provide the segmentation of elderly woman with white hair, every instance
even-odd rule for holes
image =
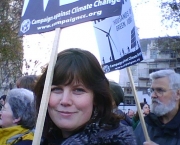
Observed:
[[[36,118],[35,115],[35,111],[34,96],[32,92],[26,89],[21,88],[17,89],[18,88],[10,90],[7,96],[5,104],[2,109],[0,115],[0,126],[3,128],[0,128],[0,145],[32,145],[33,135],[33,129],[35,125]]]

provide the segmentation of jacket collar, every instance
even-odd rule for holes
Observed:
[[[27,129],[24,128],[19,125],[15,126],[14,126],[6,128],[0,128],[0,135],[1,141],[0,139],[0,144],[5,144],[3,145],[10,143],[14,141],[20,137],[21,137],[26,134],[28,134],[25,138],[32,140],[33,138],[33,134],[29,134],[27,133],[32,132],[31,130]]]
[[[145,118],[146,123],[153,126],[157,126],[161,128],[166,128],[175,129],[180,126],[180,118],[179,120],[180,116],[180,110],[179,110],[172,120],[165,124],[164,124],[160,121],[159,117],[158,117],[154,114],[153,113],[149,113]]]
[[[175,134],[179,136],[180,136],[180,135],[177,134],[178,131],[179,133],[180,125],[180,110],[179,110],[172,120],[165,124],[163,124],[160,120],[155,114],[151,113],[148,114],[145,118],[146,123],[150,126],[155,127],[156,127],[158,131],[153,135],[157,136],[155,135],[159,136],[163,136],[164,134],[175,135]]]

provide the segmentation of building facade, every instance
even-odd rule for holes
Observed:
[[[158,42],[159,37],[158,39],[148,39],[140,40],[142,46],[141,46],[144,59],[143,61],[130,67],[132,74],[134,82],[135,88],[136,86],[136,92],[140,103],[141,102],[146,102],[151,105],[151,99],[150,94],[148,90],[151,84],[150,80],[149,79],[149,74],[155,71],[165,69],[173,69],[177,72],[180,73],[180,59],[179,50],[178,48],[174,49],[174,48],[159,47]],[[118,107],[126,112],[127,112],[128,109],[132,109],[135,111],[137,110],[133,92],[129,78],[127,73],[126,68],[122,70],[120,70],[120,78],[119,83],[123,89],[125,94],[124,101],[124,102]]]

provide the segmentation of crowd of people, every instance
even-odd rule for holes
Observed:
[[[41,138],[41,145],[180,145],[180,113],[179,109],[180,89],[180,75],[173,70],[166,69],[157,71],[150,74],[150,78],[152,82],[150,90],[152,101],[150,105],[145,102],[140,103],[142,114],[143,114],[150,141],[146,141],[139,117],[139,113],[129,109],[127,113],[125,113],[117,107],[124,101],[124,93],[120,85],[117,83],[107,79],[98,61],[94,55],[88,51],[76,48],[71,48],[60,52],[58,55],[53,72],[53,75],[49,99],[48,106]],[[20,78],[17,82],[17,87],[9,91],[7,95],[3,95],[0,99],[1,108],[0,115],[0,144],[5,145],[31,145],[33,139],[37,117],[39,111],[47,73],[48,65],[41,76],[25,76]]]

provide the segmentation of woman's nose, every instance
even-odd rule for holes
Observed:
[[[62,95],[62,97],[60,101],[60,104],[64,106],[68,106],[72,105],[72,93],[70,91],[66,90],[65,89]]]

